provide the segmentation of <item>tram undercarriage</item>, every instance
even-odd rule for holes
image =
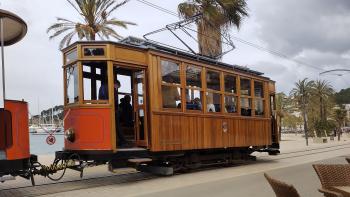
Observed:
[[[108,151],[62,151],[56,152],[56,160],[67,160],[73,156],[71,155],[78,155],[81,164],[85,163],[91,165],[99,165],[108,164],[110,171],[120,168],[132,167],[140,171],[152,173],[158,175],[173,175],[174,173],[186,171],[214,165],[230,165],[239,163],[245,161],[255,161],[256,157],[250,154],[256,151],[259,152],[266,152],[273,155],[278,154],[280,150],[269,147],[254,147],[260,149],[255,149],[248,147],[244,148],[210,149],[204,150],[174,151],[170,152],[150,152],[149,150],[142,148],[135,148],[121,149],[115,153]]]

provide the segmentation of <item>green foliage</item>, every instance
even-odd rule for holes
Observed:
[[[343,89],[339,92],[335,94],[335,100],[338,105],[346,104],[350,104],[350,88],[346,88],[348,89]]]
[[[248,16],[248,10],[246,0],[186,0],[178,5],[178,12],[181,17],[186,18],[190,18],[195,15],[202,14],[202,18],[197,21],[198,32],[198,36],[199,52],[203,55],[214,57],[218,57],[222,52],[222,45],[221,34],[228,34],[230,27],[235,26],[239,29],[241,25],[243,19]]]
[[[294,115],[287,113],[286,113],[282,121],[283,128],[284,127],[289,129],[287,130],[294,130],[296,133],[297,128],[304,123],[303,122],[303,121],[301,117],[298,117]]]
[[[336,109],[334,112],[334,118],[337,123],[338,128],[342,128],[340,127],[343,126],[344,122],[345,123],[347,115],[347,111],[345,109],[339,108],[341,109]]]
[[[49,38],[52,39],[66,32],[60,43],[60,49],[70,44],[72,39],[76,36],[81,40],[83,39],[90,40],[95,40],[97,34],[101,39],[108,39],[112,37],[119,39],[123,38],[112,28],[117,27],[127,28],[127,25],[135,25],[135,23],[125,21],[121,21],[111,16],[111,14],[115,12],[117,8],[121,7],[129,1],[127,0],[119,3],[115,0],[67,0],[70,5],[76,10],[80,17],[80,21],[74,21],[63,18],[57,17],[57,22],[52,25],[47,29],[47,33],[53,32],[52,33]]]
[[[313,125],[315,132],[316,130],[317,137],[325,137],[325,133],[326,131],[327,135],[331,135],[333,130],[336,128],[336,125],[334,121],[327,120],[325,121],[321,120],[317,120]]]

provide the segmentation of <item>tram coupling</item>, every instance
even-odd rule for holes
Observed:
[[[32,185],[35,186],[35,183],[34,176],[37,175],[41,176],[46,177],[53,181],[57,181],[61,180],[64,176],[66,172],[67,169],[75,170],[80,172],[80,176],[82,179],[83,175],[84,168],[88,166],[88,164],[80,160],[80,156],[76,154],[72,154],[67,158],[63,160],[64,159],[58,159],[56,158],[52,164],[47,166],[42,164],[38,162],[37,158],[31,160],[29,172],[27,174],[30,178],[32,182]],[[59,173],[57,172],[63,171],[61,175],[57,178],[53,177],[53,175]]]

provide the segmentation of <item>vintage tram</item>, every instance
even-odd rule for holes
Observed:
[[[26,102],[22,101],[8,100],[5,96],[4,50],[4,47],[14,44],[22,39],[25,35],[27,31],[27,25],[21,18],[10,12],[4,10],[0,10],[0,38],[2,54],[2,66],[0,78],[0,146],[0,180],[1,182],[18,175],[28,178],[32,175],[29,173],[31,156],[30,154],[28,120],[28,106]]]
[[[274,110],[275,82],[266,77],[261,73],[244,67],[222,63],[206,57],[195,55],[137,38],[129,37],[119,42],[100,41],[88,42],[77,42],[62,50],[64,66],[64,103],[65,117],[64,121],[65,135],[65,143],[63,151],[56,152],[56,159],[66,159],[73,155],[77,156],[81,161],[91,161],[95,163],[110,163],[114,167],[123,167],[132,159],[148,158],[148,165],[167,166],[175,169],[192,167],[210,163],[231,162],[237,159],[246,159],[251,158],[250,154],[255,151],[264,151],[274,154],[279,153],[279,137],[276,125]],[[127,140],[126,147],[119,142]]]

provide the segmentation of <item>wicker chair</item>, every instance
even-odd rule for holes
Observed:
[[[331,191],[331,187],[338,186],[350,186],[350,165],[346,164],[328,165],[330,164],[316,164],[312,166],[315,170],[320,180],[322,187],[323,188],[318,190],[325,195],[324,196],[328,197],[332,197],[337,196],[342,197],[342,195],[333,191]]]
[[[348,163],[350,164],[350,158],[348,157],[345,158]]]
[[[300,197],[300,196],[297,191],[294,187],[293,185],[290,185],[280,181],[272,178],[268,175],[265,172],[264,175],[267,180],[271,186],[274,191],[276,195],[276,197]]]

